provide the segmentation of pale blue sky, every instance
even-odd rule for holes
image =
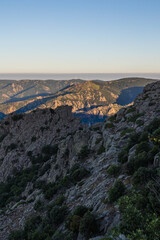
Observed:
[[[0,0],[0,73],[32,73],[98,73],[142,72],[147,72],[160,73],[160,0]]]

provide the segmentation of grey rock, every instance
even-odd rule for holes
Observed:
[[[158,153],[157,153],[154,158],[154,164],[153,162],[154,167],[160,167],[160,154]]]

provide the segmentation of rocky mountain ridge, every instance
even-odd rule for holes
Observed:
[[[123,201],[130,196],[130,191],[135,191],[135,177],[144,184],[146,180],[144,176],[136,175],[141,167],[147,172],[147,179],[150,179],[152,167],[157,167],[153,170],[157,172],[160,165],[159,146],[157,142],[159,138],[160,116],[160,81],[146,86],[143,91],[135,100],[133,105],[122,109],[103,123],[99,123],[89,127],[81,123],[79,118],[73,116],[71,106],[62,106],[55,109],[38,109],[28,114],[12,114],[1,120],[0,129],[1,140],[0,153],[1,158],[0,165],[1,171],[0,175],[1,209],[0,220],[1,224],[0,239],[7,240],[32,239],[51,239],[55,240],[60,239],[78,240],[89,239],[151,239],[149,233],[157,240],[160,235],[154,224],[154,231],[144,230],[130,229],[125,221],[126,215],[132,226],[137,225],[124,211]],[[117,227],[120,222],[124,223],[115,231],[111,231],[112,227]],[[135,215],[140,226],[139,215]],[[153,175],[155,179],[159,181],[157,175]],[[121,202],[115,202],[122,196]],[[154,210],[155,215],[159,210]],[[140,211],[140,207],[134,211]],[[36,227],[30,226],[29,222]],[[156,196],[153,193],[152,198]],[[140,214],[136,212],[131,214]]]
[[[72,110],[75,114],[75,116],[80,116],[83,121],[92,124],[99,121],[104,121],[105,118],[116,112],[125,105],[131,104],[137,95],[138,93],[142,92],[144,86],[149,83],[155,81],[151,79],[137,78],[129,78],[127,79],[123,79],[112,81],[108,81],[106,82],[97,80],[93,81],[74,80],[64,81],[60,81],[48,80],[44,81],[38,80],[32,81],[34,80],[8,81],[0,81],[0,106],[1,118],[8,114],[13,112],[20,113],[29,112],[37,108],[50,108],[54,109],[60,106],[67,105],[72,106]]]

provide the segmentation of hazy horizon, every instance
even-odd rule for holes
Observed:
[[[158,79],[156,80],[160,79],[160,73],[62,73],[64,74],[56,73],[0,73],[0,80],[24,80],[28,79],[33,80],[45,80],[49,79],[56,80],[67,80],[74,79],[93,80],[101,80],[105,81],[121,79],[121,78],[136,77],[149,78]]]

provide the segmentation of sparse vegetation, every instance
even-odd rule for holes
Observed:
[[[109,196],[108,198],[110,203],[117,201],[123,194],[124,196],[125,191],[125,187],[122,181],[118,180],[117,180],[114,185],[114,186],[110,188],[109,192]]]
[[[99,148],[97,152],[98,155],[103,154],[101,153],[105,152],[105,146],[104,148],[103,143]]]
[[[32,136],[31,141],[31,142],[35,142],[37,140],[36,136]]]
[[[130,117],[129,117],[127,121],[130,122],[135,122],[137,119],[138,118],[144,115],[143,113],[136,113],[134,114]]]
[[[23,119],[23,114],[16,114],[12,116],[12,120],[15,121],[19,121],[17,120]]]
[[[112,123],[106,123],[105,125],[105,129],[108,129],[109,127],[109,129],[114,127],[114,124]]]
[[[120,171],[121,167],[122,166],[112,165],[107,169],[107,174],[109,174],[111,176],[117,176]]]
[[[133,129],[126,129],[122,131],[121,134],[122,137],[126,135],[128,133],[134,132],[133,131]]]
[[[84,146],[80,149],[80,150],[78,154],[79,159],[85,159],[87,156],[88,158],[88,156],[90,152],[90,150],[89,150],[87,145],[86,145]]]

